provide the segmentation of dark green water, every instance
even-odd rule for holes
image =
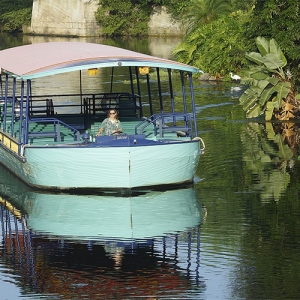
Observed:
[[[0,238],[0,289],[4,299],[133,299],[300,299],[300,227],[299,182],[300,174],[297,138],[291,144],[284,143],[282,134],[275,133],[272,126],[246,120],[237,100],[244,87],[228,83],[208,83],[195,81],[197,104],[197,118],[201,135],[206,145],[205,155],[201,156],[194,187],[174,191],[136,195],[132,197],[116,197],[109,203],[119,207],[129,200],[134,220],[140,225],[123,241],[116,237],[126,228],[118,223],[128,217],[126,209],[120,210],[114,209],[110,219],[103,210],[95,211],[86,203],[106,203],[107,199],[102,196],[87,196],[81,199],[75,195],[60,195],[53,197],[29,191],[5,170],[0,167],[0,192],[3,198],[10,201],[26,215],[28,228],[22,227],[21,222],[8,215],[7,208],[2,207],[2,230]],[[171,58],[171,45],[175,45],[179,40],[153,38],[144,42],[137,40],[124,41],[90,40],[123,47],[164,57]],[[13,250],[8,247],[3,232],[9,227],[8,223],[15,227],[15,222],[24,236],[34,228],[30,248],[20,245]],[[79,234],[78,230],[84,228],[86,214],[101,233],[111,230],[110,236],[86,237],[84,233],[78,238],[63,239],[59,234]],[[52,40],[45,37],[36,38],[9,37],[2,34],[0,47],[5,48],[31,42]],[[47,204],[49,208],[44,213],[44,228],[36,228],[35,217]],[[50,224],[56,225],[55,234],[46,226]],[[78,202],[82,212],[75,209]],[[100,216],[103,222],[98,224]]]

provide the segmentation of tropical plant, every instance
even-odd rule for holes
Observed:
[[[300,0],[268,0],[260,1],[256,0],[252,17],[245,31],[245,35],[249,41],[253,41],[250,51],[256,51],[256,47],[254,41],[257,36],[263,36],[268,39],[274,38],[278,43],[285,55],[288,61],[288,65],[293,75],[293,82],[296,88],[300,89],[300,70],[299,66],[300,58],[300,36],[299,32],[300,22],[299,14],[300,10]]]
[[[211,24],[215,20],[222,16],[230,14],[233,10],[232,4],[232,0],[228,1],[220,0],[191,0],[191,4],[189,8],[185,14],[183,18],[187,24],[187,33],[190,33],[197,29],[200,25],[207,24]]]
[[[255,64],[247,71],[246,71],[242,79],[242,83],[250,85],[240,98],[240,103],[242,104],[248,118],[251,118],[259,116],[265,113],[265,119],[270,121],[273,116],[280,120],[288,120],[299,116],[300,101],[300,97],[296,95],[293,85],[291,81],[292,75],[288,68],[284,69],[287,65],[287,61],[285,56],[278,45],[274,38],[269,40],[269,41],[263,37],[256,37],[256,44],[259,52],[251,52],[246,54],[246,58]]]
[[[248,62],[245,57],[246,47],[246,41],[243,34],[244,30],[244,25],[247,21],[249,17],[249,13],[239,11],[226,16],[222,16],[208,24],[199,25],[195,30],[184,37],[183,42],[176,47],[173,52],[176,59],[184,63],[188,63],[200,68],[205,72],[214,75],[220,74],[222,77],[232,71],[240,71]]]

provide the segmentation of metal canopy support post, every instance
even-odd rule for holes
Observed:
[[[23,140],[25,145],[26,144],[28,143],[28,135],[29,117],[29,100],[31,92],[31,80],[28,79],[27,82],[26,100],[26,110],[25,119],[24,138]]]
[[[2,78],[1,71],[0,73],[0,85],[1,93],[1,97],[3,97],[3,89]]]
[[[159,94],[160,108],[160,112],[162,113],[164,109],[163,106],[162,93],[161,88],[161,84],[160,77],[159,68],[156,68],[157,72],[157,78],[158,88]]]
[[[171,107],[173,114],[175,111],[175,106],[174,97],[172,81],[171,69],[168,69],[169,86],[170,92],[171,103]],[[176,119],[174,115],[173,120],[173,125],[176,126]]]
[[[153,115],[152,97],[151,93],[150,82],[150,77],[148,73],[146,76],[147,83],[148,95],[149,106],[150,110],[150,115]]]
[[[175,112],[174,95],[173,91],[172,78],[171,69],[168,69],[169,86],[170,90],[171,104],[172,112]]]
[[[141,90],[140,79],[139,75],[139,71],[138,67],[135,67],[135,73],[137,85],[138,92],[137,90],[139,96],[140,110],[140,117],[143,117],[143,110],[141,106],[142,105],[142,101],[141,96],[142,98]],[[133,95],[134,104],[136,107],[136,99],[135,95]]]
[[[110,89],[110,93],[114,92],[113,91],[113,87],[114,73],[114,67],[112,67],[111,78]]]
[[[182,71],[180,71],[181,82],[182,88],[183,103],[184,107],[184,113],[187,113],[187,105],[186,94],[185,87],[184,72]]]
[[[18,139],[19,143],[18,150],[18,154],[22,153],[21,152],[21,147],[20,143],[22,143],[23,139],[23,124],[24,112],[23,114],[24,105],[23,100],[24,102],[24,82],[22,79],[21,86],[21,91],[20,108],[19,131]]]
[[[131,67],[129,67],[130,78],[131,90],[131,94],[135,95],[133,94],[135,94],[134,89],[133,80],[133,76]]]
[[[82,99],[83,101],[82,96],[82,71],[81,70],[79,71],[80,77],[80,103],[81,115],[83,111],[82,112],[83,103]]]
[[[5,95],[4,108],[4,112],[3,127],[3,131],[6,131],[6,117],[7,113],[6,115],[7,108],[8,92],[8,74],[6,74],[5,89]]]
[[[14,130],[15,114],[15,105],[16,99],[15,95],[16,91],[16,78],[13,78],[13,93],[12,98],[11,115],[11,136],[14,136]]]
[[[195,99],[193,85],[192,73],[188,73],[189,78],[190,90],[192,106],[193,116],[194,128],[195,132],[195,136],[199,136],[198,135],[197,125],[196,114]]]

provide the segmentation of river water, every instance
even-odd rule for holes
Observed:
[[[27,188],[6,170],[0,167],[0,201],[5,202],[0,207],[0,283],[1,299],[211,299],[300,299],[300,217],[299,186],[300,170],[297,132],[290,130],[294,123],[284,128],[247,120],[237,100],[245,88],[239,84],[195,81],[197,105],[197,120],[201,136],[206,144],[205,153],[201,157],[194,185],[174,190],[141,192],[131,195],[78,195],[37,193]],[[89,39],[89,41],[111,44],[172,59],[171,50],[181,40],[175,39],[152,38],[148,40],[115,40]],[[41,37],[11,37],[2,34],[0,48],[5,48],[28,43],[64,39]]]

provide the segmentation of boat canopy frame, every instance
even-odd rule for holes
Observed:
[[[197,68],[169,60],[154,57],[114,47],[97,44],[65,42],[67,43],[47,43],[27,45],[0,51],[0,104],[1,128],[2,134],[12,137],[14,142],[13,148],[17,147],[16,154],[22,155],[24,145],[28,144],[30,135],[29,130],[29,123],[35,119],[33,112],[37,97],[48,100],[53,95],[32,95],[31,81],[37,78],[74,71],[80,71],[80,111],[90,117],[90,112],[95,113],[95,109],[86,108],[86,98],[91,99],[97,95],[86,95],[82,93],[82,81],[81,76],[83,70],[88,70],[112,67],[110,92],[113,93],[114,68],[128,67],[130,82],[131,94],[138,103],[136,107],[140,118],[144,118],[142,103],[145,97],[141,95],[140,77],[141,73],[140,68],[148,67],[156,72],[159,106],[158,112],[154,110],[151,89],[153,83],[150,79],[149,71],[145,73],[147,86],[149,111],[153,121],[159,115],[163,118],[165,114],[176,114],[175,97],[172,78],[173,74],[172,70],[178,71],[180,76],[183,111],[183,115],[190,116],[188,122],[192,122],[194,136],[198,136],[196,120],[195,100],[192,75],[201,71]],[[162,96],[161,69],[167,70],[171,111],[165,111],[165,103]],[[53,117],[53,104],[49,102],[43,122],[49,121],[62,126],[69,126]],[[69,53],[70,58],[66,59],[65,54],[60,57],[57,52],[60,47]],[[191,106],[188,110],[187,101],[187,80]],[[79,142],[77,129],[73,127],[74,133],[74,141]],[[54,58],[47,59],[47,55],[52,48]],[[37,54],[43,50],[42,54],[38,56],[37,62],[33,62]],[[15,124],[19,126],[16,135]],[[31,53],[29,62],[27,53]],[[19,60],[19,65],[13,62]],[[91,56],[87,55],[90,50]]]

